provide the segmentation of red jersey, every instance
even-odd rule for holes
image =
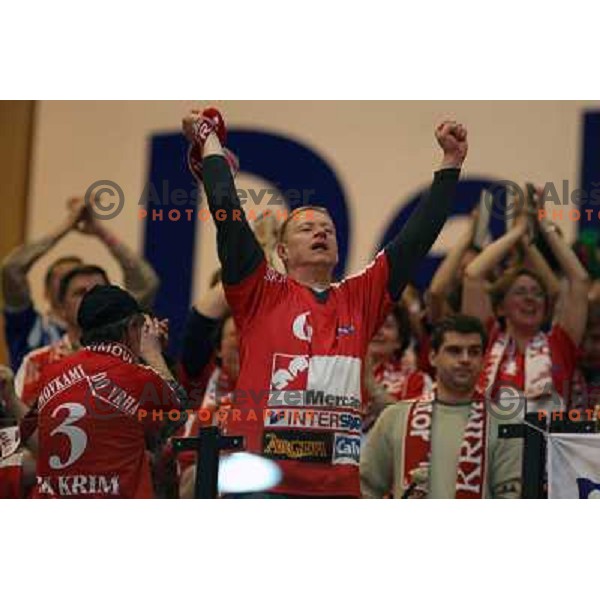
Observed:
[[[265,261],[239,284],[224,286],[240,337],[240,372],[227,424],[228,434],[246,436],[246,449],[277,461],[285,478],[273,491],[286,494],[308,496],[360,496],[359,463],[363,400],[361,390],[362,362],[370,340],[393,305],[387,289],[389,274],[388,259],[381,252],[363,272],[333,285],[325,292],[315,292],[267,266]]]
[[[376,366],[373,374],[375,381],[383,387],[389,395],[398,401],[402,401],[417,398],[427,391],[432,390],[432,380],[426,373],[403,365],[401,361],[388,360]]]
[[[170,410],[179,413],[179,402],[173,386],[164,380],[151,368],[137,364],[132,353],[123,345],[111,342],[91,346],[75,353],[61,361],[47,366],[42,370],[38,400],[39,454],[37,464],[37,484],[33,497],[110,498],[153,498],[150,468],[146,452],[146,437],[156,434],[169,417]]]

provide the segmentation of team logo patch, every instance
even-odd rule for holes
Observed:
[[[297,407],[301,406],[325,408],[340,408],[360,410],[360,398],[355,396],[336,395],[327,393],[321,390],[271,390],[269,395],[268,406],[273,407],[279,406],[284,407]]]
[[[355,329],[353,325],[342,325],[337,327],[337,336],[340,337],[350,335],[354,333],[355,333]]]
[[[349,464],[358,466],[360,461],[360,452],[361,440],[359,436],[350,436],[335,434],[334,440],[333,457],[332,464]]]
[[[305,462],[330,463],[332,458],[332,435],[327,433],[303,432],[298,431],[290,432],[289,431],[279,432],[265,431],[263,435],[263,455],[266,457],[279,460],[295,460]]]
[[[306,389],[309,364],[309,358],[305,355],[290,355],[277,353],[273,355],[273,360],[271,376],[271,389],[276,391],[289,390],[302,390]]]
[[[308,322],[308,317],[310,313],[309,311],[302,313],[295,318],[292,325],[292,329],[295,336],[299,339],[303,341],[310,341],[312,338],[312,328]]]

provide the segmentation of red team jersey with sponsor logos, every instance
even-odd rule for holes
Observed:
[[[134,357],[126,347],[116,343],[105,343],[86,348],[57,363],[49,365],[42,371],[38,404],[39,453],[37,468],[37,482],[34,497],[57,498],[153,498],[152,480],[146,450],[146,437],[156,433],[167,418],[168,411],[179,408],[179,402],[172,388],[152,369],[135,363]]]
[[[306,496],[360,496],[358,469],[362,421],[361,410],[363,400],[361,392],[362,360],[370,340],[393,305],[387,290],[389,272],[388,260],[383,252],[364,271],[331,286],[327,292],[319,294],[270,268],[265,261],[239,284],[224,286],[240,335],[240,373],[227,424],[228,434],[245,436],[247,449],[277,461],[284,474],[283,482],[273,491]]]

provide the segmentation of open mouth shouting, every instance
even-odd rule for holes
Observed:
[[[311,244],[310,249],[314,251],[326,251],[328,250],[328,246],[326,242],[324,241],[316,241]]]

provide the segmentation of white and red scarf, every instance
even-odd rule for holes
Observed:
[[[487,459],[487,417],[484,400],[476,398],[471,404],[468,420],[460,449],[457,473],[455,498],[479,499],[484,496],[485,490]],[[431,429],[435,396],[433,392],[427,392],[411,404],[406,425],[404,452],[404,489],[419,488],[419,480],[427,479],[431,460]]]
[[[18,451],[20,441],[19,426],[13,426],[6,428],[0,429],[0,498],[11,498],[13,499],[21,497],[21,480],[23,464],[23,453]]]
[[[538,402],[537,409],[542,407],[539,402],[544,401],[554,402],[551,410],[559,410],[563,404],[562,399],[555,390],[552,377],[552,359],[548,336],[541,331],[528,343],[525,351],[524,396],[526,400]],[[501,365],[509,345],[515,341],[505,332],[500,332],[486,354],[484,367],[477,385],[476,392],[478,396],[487,400],[493,400],[492,396]]]
[[[403,362],[389,360],[379,364],[375,367],[373,375],[376,382],[384,388],[386,392],[398,400],[406,400],[411,399],[423,393],[431,388],[431,379],[414,367],[408,366]],[[414,389],[415,385],[414,378],[419,377],[421,382],[421,388],[418,392],[412,391],[412,396],[409,392],[409,383]]]

